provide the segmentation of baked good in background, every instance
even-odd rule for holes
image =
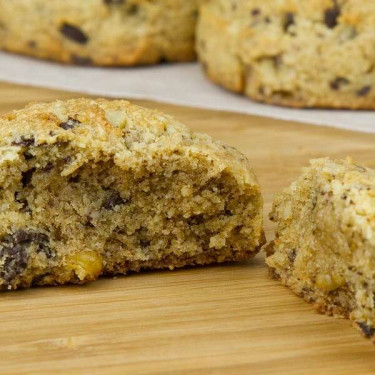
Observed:
[[[194,37],[197,14],[197,0],[86,0],[82,1],[72,0],[0,0],[0,48],[10,51],[40,58],[58,61],[65,63],[111,66],[126,66],[144,64],[153,64],[163,61],[190,61],[195,59]]]
[[[197,53],[207,75],[211,80],[228,89],[245,95],[257,101],[292,107],[329,107],[333,108],[370,109],[375,107],[375,3],[371,0],[266,0],[206,0],[202,2],[197,31]]]

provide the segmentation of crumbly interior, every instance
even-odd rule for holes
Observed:
[[[328,107],[373,108],[375,99],[375,51],[374,42],[375,2],[371,0],[231,0],[207,0],[202,3],[197,32],[197,51],[207,74],[214,81],[231,90],[242,93],[256,100],[282,105],[301,107]]]
[[[195,27],[197,15],[197,0],[86,0],[82,1],[72,0],[20,0],[14,1],[0,0],[0,48],[32,56],[76,64],[114,66],[157,63],[163,61],[190,61],[195,59],[194,43]]]
[[[339,317],[350,317],[367,337],[374,336],[375,328],[375,171],[357,165],[350,160],[344,161],[331,161],[327,159],[319,159],[312,162],[311,167],[305,169],[301,177],[280,195],[276,197],[270,218],[278,224],[275,240],[267,249],[268,255],[266,262],[275,276],[308,302],[312,302],[319,311]]]
[[[207,137],[192,134],[180,124],[168,124],[169,118],[128,105],[129,109],[121,101],[96,103],[92,101],[88,106],[85,101],[71,110],[77,114],[75,119],[65,113],[71,107],[61,102],[52,108],[37,110],[29,117],[31,122],[33,117],[50,121],[54,113],[59,113],[56,129],[48,122],[48,130],[43,138],[42,131],[15,136],[9,124],[3,126],[12,133],[11,145],[0,147],[1,190],[0,197],[0,289],[12,289],[33,285],[79,283],[95,279],[102,274],[114,274],[150,268],[154,269],[246,259],[255,255],[263,241],[262,220],[262,200],[257,183],[249,180],[248,168],[244,159],[233,165],[230,161],[234,154],[237,159],[240,154],[228,147],[212,141]],[[104,115],[114,123],[121,124],[122,128],[112,127],[116,137],[107,142],[108,128],[104,134],[88,122],[101,121],[100,114]],[[84,123],[84,115],[79,115],[78,109],[98,112]],[[22,122],[11,115],[7,123]],[[222,152],[224,157],[217,158],[216,152]]]

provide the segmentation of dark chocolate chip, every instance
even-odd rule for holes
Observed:
[[[30,184],[32,177],[36,169],[37,168],[32,168],[24,172],[22,172],[22,176],[21,180],[23,187],[25,187]]]
[[[371,326],[370,326],[363,322],[359,322],[358,325],[362,331],[363,335],[367,338],[371,338],[375,333],[375,328]]]
[[[337,21],[340,14],[340,9],[337,5],[336,2],[335,4],[332,8],[326,9],[325,13],[324,14],[324,22],[328,28],[333,28],[337,25]]]
[[[350,83],[350,81],[344,77],[338,77],[331,81],[330,84],[330,88],[333,90],[339,90],[342,86]]]
[[[88,40],[87,36],[81,29],[76,26],[72,25],[68,23],[63,23],[60,28],[60,32],[67,38],[71,40],[80,44],[86,44]]]
[[[59,124],[59,127],[64,129],[67,130],[71,129],[77,126],[82,123],[80,121],[71,117],[68,117],[68,120]]]
[[[367,86],[364,86],[356,92],[357,96],[360,97],[366,96],[371,90],[371,86],[369,85],[365,85]]]
[[[41,168],[41,171],[46,172],[47,172],[53,169],[54,166],[52,162],[48,162],[45,166]]]
[[[287,31],[289,27],[290,26],[295,24],[295,17],[294,13],[290,12],[289,12],[285,14],[285,17],[283,27],[284,31]]]
[[[12,142],[12,145],[25,146],[30,146],[35,144],[35,139],[33,135],[29,135],[31,136],[21,136],[20,139]]]
[[[290,263],[294,263],[295,259],[296,259],[297,253],[296,249],[292,249],[288,254],[288,258]]]
[[[122,198],[119,192],[115,191],[112,191],[108,198],[106,199],[102,205],[102,208],[106,210],[112,210],[114,207],[126,204],[127,202],[128,204],[128,200]]]
[[[252,16],[256,16],[260,14],[261,12],[259,8],[254,8],[253,10],[252,8],[251,14]]]
[[[34,158],[34,154],[33,156],[29,151],[25,151],[23,154],[24,157],[26,161],[30,160]]]
[[[11,283],[12,280],[21,275],[28,265],[29,249],[32,244],[36,245],[35,251],[38,253],[44,253],[49,259],[53,256],[49,244],[49,238],[45,234],[33,231],[19,230],[12,234],[7,235],[2,238],[0,242],[0,264],[2,264],[0,272],[0,277],[4,280],[6,284]]]
[[[204,222],[204,218],[203,214],[197,214],[192,216],[187,219],[187,223],[191,226],[192,225],[198,225],[203,223]]]
[[[78,175],[74,176],[70,176],[68,180],[69,183],[78,183],[80,180],[80,176]]]
[[[165,56],[161,56],[159,59],[159,63],[162,64],[168,63],[169,62],[167,58]]]
[[[63,162],[67,164],[71,162],[72,159],[71,156],[67,155],[69,156],[67,156],[63,158],[62,157]]]
[[[90,57],[88,57],[80,56],[72,54],[71,57],[73,63],[79,65],[87,66],[88,65],[92,65],[92,61]]]
[[[225,215],[228,216],[233,216],[233,214],[230,210],[226,209],[225,210]]]
[[[149,247],[151,243],[151,241],[142,239],[139,241],[140,246],[144,248],[147,247]]]

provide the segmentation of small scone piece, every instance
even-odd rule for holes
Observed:
[[[209,78],[230,90],[242,93],[255,100],[280,105],[296,107],[327,107],[356,109],[361,108],[375,108],[375,0],[203,0],[200,12],[197,33],[197,49],[199,57]]]
[[[337,317],[348,317],[354,321],[366,337],[375,337],[375,171],[355,164],[351,159],[341,160],[318,159],[312,161],[309,168],[304,169],[302,176],[287,189],[276,197],[270,217],[277,225],[275,240],[268,246],[266,262],[275,276],[281,279],[283,283],[307,301],[314,303],[318,310]]]
[[[168,115],[136,106],[124,101],[78,99],[44,104],[36,104],[0,117],[0,289],[13,289],[34,285],[80,283],[96,279],[103,274],[124,274],[128,271],[177,267],[247,259],[255,255],[264,241],[262,225],[262,199],[259,186],[246,158],[233,148],[212,139],[206,135],[195,134]]]
[[[0,0],[0,48],[35,57],[82,65],[122,66],[157,63],[161,61],[189,61],[195,59],[194,38],[197,13],[197,0],[36,0]]]

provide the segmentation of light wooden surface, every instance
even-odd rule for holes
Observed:
[[[170,271],[141,273],[115,279],[105,279],[83,286],[52,287],[5,293],[0,295],[0,374],[193,374],[283,374],[288,375],[311,374],[375,374],[375,346],[360,336],[347,320],[339,320],[316,314],[312,308],[268,276],[262,254],[252,261],[240,264]],[[141,104],[163,110],[172,114],[195,130],[206,132],[237,147],[249,157],[262,185],[265,199],[265,212],[268,213],[273,193],[288,185],[310,158],[325,156],[338,157],[352,156],[362,163],[375,167],[374,148],[375,136],[236,114],[224,113],[136,101]],[[42,89],[0,84],[0,112],[22,107],[29,101],[74,97],[79,95]],[[268,239],[272,238],[272,226],[266,219],[265,224]]]

